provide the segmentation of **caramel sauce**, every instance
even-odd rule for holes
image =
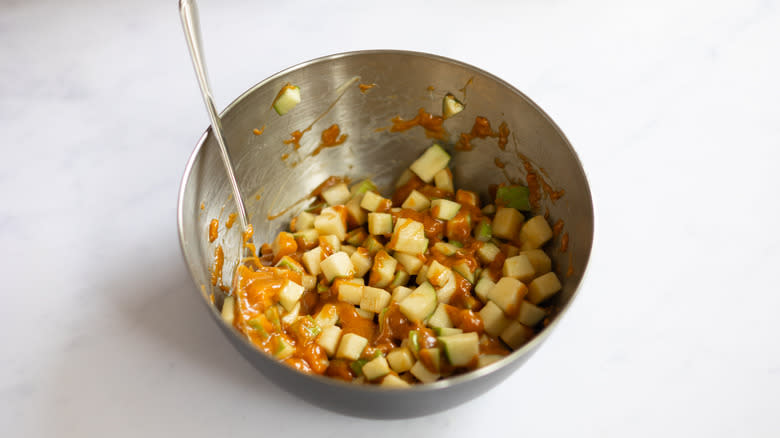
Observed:
[[[463,94],[465,100],[467,92],[467,87],[473,83],[474,78],[473,76],[469,78],[462,88],[459,89],[459,92],[460,90]]]
[[[311,126],[302,131],[298,130],[293,131],[290,135],[290,139],[282,141],[285,144],[293,144],[293,149],[297,151],[301,147],[300,142],[301,139],[306,132],[311,129]]]
[[[237,216],[237,214],[235,213],[230,213],[227,220],[225,223],[226,228],[228,229],[232,228],[232,226],[234,223]]]
[[[473,149],[472,139],[498,138],[498,145],[501,150],[505,150],[510,132],[506,123],[502,122],[499,127],[499,131],[493,131],[490,122],[487,118],[481,116],[477,116],[469,133],[461,133],[458,140],[455,145],[456,150],[468,151]],[[496,166],[503,169],[504,167],[498,164],[500,161],[496,158]]]
[[[566,194],[564,189],[554,190],[547,180],[538,174],[528,158],[521,153],[517,153],[518,158],[522,160],[524,168],[526,172],[526,183],[529,190],[529,200],[533,208],[539,208],[541,198],[543,194],[548,196],[550,200],[554,203]],[[549,178],[543,168],[539,170]]]
[[[510,134],[509,128],[505,121],[502,121],[499,126],[498,135],[498,143],[497,141],[498,146],[501,150],[505,150],[508,142],[508,138]]]
[[[481,354],[489,354],[508,355],[510,352],[500,341],[491,337],[487,337],[482,339],[479,346]]]
[[[253,134],[257,136],[261,135],[264,133],[265,129],[265,125],[263,125],[262,128],[258,129],[257,128],[253,129]]]
[[[222,281],[222,275],[224,263],[224,252],[221,246],[218,245],[215,250],[214,260],[214,264],[212,270],[211,284],[214,286],[220,285]]]
[[[553,235],[554,238],[560,235],[564,227],[564,222],[561,218],[554,223],[552,227]]]
[[[341,134],[340,128],[338,124],[333,124],[328,128],[323,131],[321,135],[321,142],[319,146],[311,153],[311,156],[315,156],[319,154],[324,148],[334,147],[343,144],[346,140],[348,136],[347,134]]]
[[[358,85],[359,88],[361,93],[365,94],[367,91],[375,87],[376,85],[375,83],[367,84],[362,83]]]
[[[529,190],[529,202],[533,208],[539,208],[540,204],[541,194],[542,193],[540,187],[538,174],[534,170],[533,166],[527,160],[523,160],[523,164],[526,171],[526,180],[527,186]]]
[[[284,161],[288,159],[290,154],[288,153],[286,153],[281,155],[281,160]]]
[[[218,219],[212,219],[209,225],[208,234],[209,242],[211,243],[215,241],[218,237],[218,229],[219,223]]]
[[[206,209],[205,208],[205,204],[202,202],[201,201],[200,208],[202,210]]]
[[[392,302],[382,317],[379,324],[379,329],[374,344],[380,345],[385,344],[393,344],[407,338],[409,331],[413,329],[413,325],[401,312],[397,302]]]
[[[504,169],[506,165],[506,163],[501,161],[497,156],[496,158],[495,156],[494,161],[495,166],[501,169]]]
[[[562,237],[561,239],[560,248],[560,252],[565,253],[563,252],[567,252],[568,248],[569,240],[569,236],[568,232],[565,232]]]
[[[435,91],[435,88],[431,85],[430,85],[425,89],[430,92]]]
[[[545,179],[541,178],[540,179],[541,184],[544,191],[554,203],[563,196],[565,195],[565,190],[563,189],[556,191],[549,185]]]
[[[450,319],[454,327],[461,329],[465,332],[475,332],[480,335],[484,330],[484,324],[479,314],[467,309],[461,309],[448,305],[445,308]]]
[[[398,116],[391,119],[392,125],[390,129],[391,132],[402,132],[410,129],[416,126],[422,127],[425,131],[426,137],[442,140],[446,139],[447,133],[443,127],[444,118],[440,116],[436,116],[426,112],[423,108],[419,108],[417,116],[409,120],[405,120]]]

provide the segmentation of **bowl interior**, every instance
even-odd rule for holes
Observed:
[[[518,90],[490,74],[457,61],[426,54],[390,51],[373,51],[335,55],[305,63],[282,72],[257,85],[233,102],[223,114],[223,128],[258,244],[269,241],[289,224],[290,219],[308,205],[299,202],[329,176],[347,176],[353,181],[371,177],[388,196],[398,175],[435,140],[452,151],[461,134],[470,132],[477,116],[486,118],[495,132],[503,122],[510,131],[504,148],[496,137],[474,139],[471,151],[454,151],[452,165],[456,186],[476,191],[487,201],[489,184],[527,181],[527,166],[553,190],[565,190],[565,194],[556,201],[543,191],[537,214],[548,214],[551,223],[563,220],[563,232],[551,243],[554,268],[564,286],[553,306],[563,310],[578,288],[588,262],[593,236],[593,207],[586,176],[575,153],[565,137],[545,113]],[[206,131],[193,155],[182,182],[179,210],[179,229],[185,258],[205,301],[211,292],[211,272],[215,245],[222,245],[226,255],[224,278],[229,284],[240,242],[238,226],[228,229],[224,225],[229,213],[235,211],[215,140]],[[402,132],[391,132],[392,118],[412,119],[421,108],[436,116],[442,113],[442,98],[449,92],[466,105],[464,111],[444,121],[446,137],[438,141],[426,136],[426,130],[418,126]],[[278,116],[270,106],[278,92],[288,82],[301,88],[302,102],[285,116]],[[321,143],[321,132],[335,123],[347,137],[342,145],[313,153]],[[209,221],[220,218],[219,238],[212,244],[207,239]],[[294,131],[303,131],[299,150],[286,142]],[[568,249],[561,251],[562,233],[568,233]],[[252,130],[263,130],[257,136]]]

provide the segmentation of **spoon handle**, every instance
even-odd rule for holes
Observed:
[[[217,140],[225,169],[232,188],[234,198],[238,212],[238,216],[242,230],[247,231],[248,223],[244,202],[234,172],[232,164],[224,139],[221,122],[214,103],[213,96],[209,82],[202,47],[197,5],[195,0],[179,0],[179,10],[185,36],[203,99],[211,121],[212,132]]]

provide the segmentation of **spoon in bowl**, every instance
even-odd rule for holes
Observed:
[[[218,143],[221,157],[231,186],[237,210],[237,214],[243,233],[247,231],[249,222],[248,221],[243,197],[236,179],[231,159],[227,148],[222,129],[221,121],[215,106],[205,64],[205,58],[203,54],[197,6],[195,0],[179,0],[179,11],[189,51],[202,95],[211,123],[212,132]]]

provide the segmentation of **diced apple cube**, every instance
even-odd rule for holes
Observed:
[[[416,276],[416,282],[419,286],[420,285],[427,281],[427,273],[428,265],[423,265]]]
[[[429,266],[426,272],[427,279],[433,286],[438,287],[442,286],[446,284],[452,274],[451,270],[437,261],[435,259]]]
[[[398,286],[408,284],[410,276],[402,267],[398,267],[395,272],[393,279],[387,287],[387,289],[391,290]]]
[[[453,179],[452,174],[449,168],[444,168],[436,173],[434,176],[434,183],[437,188],[448,192],[453,193],[454,191]]]
[[[471,206],[476,208],[480,208],[480,203],[479,196],[475,192],[461,189],[458,189],[456,193],[456,201],[461,204]]]
[[[535,216],[527,221],[522,227],[520,231],[520,239],[523,243],[524,246],[529,245],[533,248],[539,248],[552,238],[553,234],[552,230],[544,216]]]
[[[350,189],[351,197],[359,199],[363,197],[366,192],[373,191],[378,191],[377,186],[369,179],[365,179],[360,182],[353,185]]]
[[[336,355],[337,358],[342,358],[351,360],[355,360],[359,359],[361,354],[368,344],[368,340],[362,336],[352,333],[346,333],[341,338]]]
[[[538,277],[531,282],[528,289],[529,290],[527,298],[530,303],[538,304],[544,301],[556,293],[561,290],[562,286],[558,278],[554,272],[550,272]]]
[[[452,322],[448,314],[444,303],[439,303],[436,309],[427,321],[426,325],[430,327],[449,328],[453,327]]]
[[[422,321],[432,314],[437,305],[437,299],[436,292],[430,283],[425,282],[417,288],[405,298],[399,302],[399,308],[402,314],[412,321]]]
[[[413,172],[409,169],[407,167],[401,174],[395,184],[395,189],[397,189],[402,186],[406,184],[415,176]]]
[[[274,334],[272,338],[272,349],[273,355],[276,359],[281,360],[286,359],[290,357],[295,353],[296,349],[293,342],[290,338],[283,334]]]
[[[411,209],[415,211],[422,211],[428,208],[431,204],[430,200],[425,196],[421,193],[416,190],[412,190],[412,191],[403,203],[401,207],[407,209]]]
[[[388,213],[372,213],[368,213],[368,225],[369,233],[373,235],[388,235],[393,233],[393,225],[392,216]]]
[[[498,208],[494,217],[492,227],[493,235],[497,237],[509,240],[514,240],[517,236],[523,221],[523,215],[516,209],[508,207],[502,207]]]
[[[303,285],[305,291],[309,291],[315,289],[316,287],[317,280],[315,276],[311,275],[302,275],[302,287]]]
[[[436,381],[441,377],[439,373],[435,373],[428,370],[422,362],[418,361],[410,368],[410,373],[423,383],[431,383]]]
[[[512,277],[526,283],[530,282],[534,277],[534,270],[533,266],[526,255],[517,255],[506,259],[503,266],[502,272],[505,277]]]
[[[305,211],[298,214],[291,224],[291,231],[296,232],[300,232],[309,229],[313,229],[314,225],[315,215],[311,213]]]
[[[476,295],[482,302],[486,302],[488,299],[488,294],[490,290],[495,284],[488,275],[481,277],[477,283],[474,289]]]
[[[431,251],[441,254],[448,257],[453,255],[457,252],[459,248],[452,244],[444,242],[437,242],[432,246]]]
[[[434,178],[435,174],[446,167],[450,160],[450,155],[440,146],[436,144],[433,144],[416,160],[412,164],[409,168],[413,172],[425,182],[430,183]]]
[[[318,337],[316,343],[324,349],[329,359],[332,358],[336,352],[341,336],[342,329],[340,327],[333,325],[324,328]]]
[[[391,369],[397,373],[405,372],[412,368],[414,361],[414,357],[409,349],[404,347],[392,349],[387,355],[387,360]]]
[[[294,233],[293,236],[298,243],[299,249],[309,249],[313,247],[318,245],[319,241],[319,233],[313,228],[308,229],[304,230]]]
[[[447,221],[453,219],[461,208],[461,204],[456,202],[441,198],[442,199],[436,199],[431,202],[431,215],[438,219]]]
[[[382,380],[380,386],[391,388],[405,388],[410,386],[410,384],[396,375],[392,374],[387,374]]]
[[[351,277],[356,272],[349,256],[344,252],[339,251],[332,255],[321,261],[320,265],[321,269],[327,280],[329,282],[336,278],[344,278]]]
[[[336,235],[320,235],[319,238],[319,245],[322,250],[324,254],[333,254],[341,250],[341,242]]]
[[[284,311],[286,309],[279,303],[280,313],[284,312],[285,313],[280,318],[281,323],[285,326],[289,326],[295,322],[299,318],[300,314],[300,301],[296,301],[294,305],[291,310],[285,312]]]
[[[304,272],[303,266],[299,263],[293,258],[289,256],[284,256],[276,265],[276,267],[288,269],[291,271],[299,273],[299,274],[303,274]]]
[[[349,303],[355,305],[359,305],[362,299],[364,286],[356,283],[348,282],[340,282],[338,286],[338,300]]]
[[[284,231],[279,233],[272,243],[271,248],[274,255],[274,263],[278,262],[284,256],[294,253],[297,249],[297,243],[293,235],[290,233]]]
[[[518,349],[529,340],[533,337],[534,333],[533,329],[525,326],[516,321],[512,321],[500,335],[500,338],[513,349]]]
[[[336,305],[329,303],[324,305],[318,314],[314,318],[316,324],[323,329],[335,325],[339,320],[338,311]]]
[[[399,302],[409,295],[413,290],[409,288],[404,286],[398,286],[394,288],[391,296],[391,301]]]
[[[374,261],[369,279],[369,285],[380,288],[388,286],[392,282],[397,265],[397,261],[384,250],[380,250],[374,258]]]
[[[341,245],[341,249],[340,250],[348,254],[350,257],[356,252],[357,248],[353,246],[349,245]]]
[[[370,192],[366,192],[361,201],[360,205],[362,208],[372,212],[376,212],[379,208],[379,207],[387,202],[387,200],[377,193],[372,191],[368,191]]]
[[[315,219],[314,223],[314,227],[320,235],[335,235],[339,241],[343,241],[346,235],[346,208],[342,206],[338,206],[334,207],[325,207]]]
[[[394,257],[403,267],[410,275],[417,275],[421,268],[423,264],[423,260],[422,260],[417,256],[400,252],[395,252]]]
[[[233,296],[229,296],[224,299],[223,304],[221,311],[221,319],[229,325],[232,325],[234,321],[235,310],[235,299]]]
[[[450,271],[447,282],[442,286],[436,289],[437,300],[442,303],[449,303],[456,290],[457,286],[454,274]]]
[[[304,287],[290,280],[285,280],[285,281],[279,293],[279,303],[288,311],[292,310],[304,292]]]
[[[445,336],[441,336],[437,339],[443,344],[445,353],[452,366],[459,367],[467,366],[477,360],[479,353],[479,335],[475,332],[465,333]]]
[[[354,226],[361,226],[367,222],[367,214],[365,210],[360,206],[362,198],[352,198],[344,205],[347,211],[347,215],[348,223]]]
[[[350,261],[351,261],[355,270],[355,277],[363,277],[370,269],[373,263],[371,257],[368,252],[365,248],[359,247],[350,257]]]
[[[539,249],[532,249],[530,250],[521,251],[518,255],[524,255],[528,258],[530,262],[533,267],[535,276],[539,276],[547,273],[551,271],[552,264],[550,258],[543,250]]]
[[[370,320],[373,320],[374,314],[375,313],[359,308],[355,308],[356,313],[362,318]]]
[[[357,247],[361,246],[365,240],[368,236],[368,233],[362,228],[356,228],[348,232],[346,236],[345,242],[350,245]]]
[[[302,261],[307,270],[311,275],[316,276],[321,272],[321,258],[322,252],[320,247],[316,247],[302,254]]]
[[[529,302],[524,300],[521,304],[518,314],[517,321],[528,327],[532,327],[538,324],[546,315],[545,310]]]
[[[492,336],[499,336],[512,320],[507,318],[501,308],[492,301],[488,301],[486,305],[478,312],[483,322],[485,332]]]
[[[475,280],[475,272],[472,264],[471,264],[466,260],[461,260],[452,265],[452,270],[456,272],[473,284]]]
[[[362,372],[366,379],[370,381],[378,379],[387,375],[391,372],[388,362],[384,356],[379,356],[366,363],[362,368]]]
[[[351,195],[349,189],[345,183],[339,183],[325,190],[321,193],[322,198],[330,205],[337,205],[346,203],[350,199]]]
[[[528,290],[524,284],[518,280],[510,277],[502,277],[488,293],[488,299],[495,302],[507,315],[512,317],[516,316],[521,302],[526,294]]]
[[[434,329],[433,327],[434,333],[435,333],[439,336],[446,336],[463,333],[462,329],[455,328],[439,327],[435,327]]]
[[[479,356],[477,364],[477,368],[483,368],[504,358],[505,356],[497,354],[484,354]]]
[[[380,313],[384,308],[388,306],[391,300],[391,294],[385,290],[375,287],[365,286],[363,289],[363,293],[360,302],[359,301],[360,308],[366,311],[376,313]]]
[[[481,244],[477,251],[477,255],[480,260],[484,263],[491,263],[501,251],[498,246],[489,242]]]
[[[427,250],[428,240],[425,236],[423,224],[408,218],[399,218],[396,223],[393,235],[391,241],[388,245],[393,250],[414,255],[422,254]]]

